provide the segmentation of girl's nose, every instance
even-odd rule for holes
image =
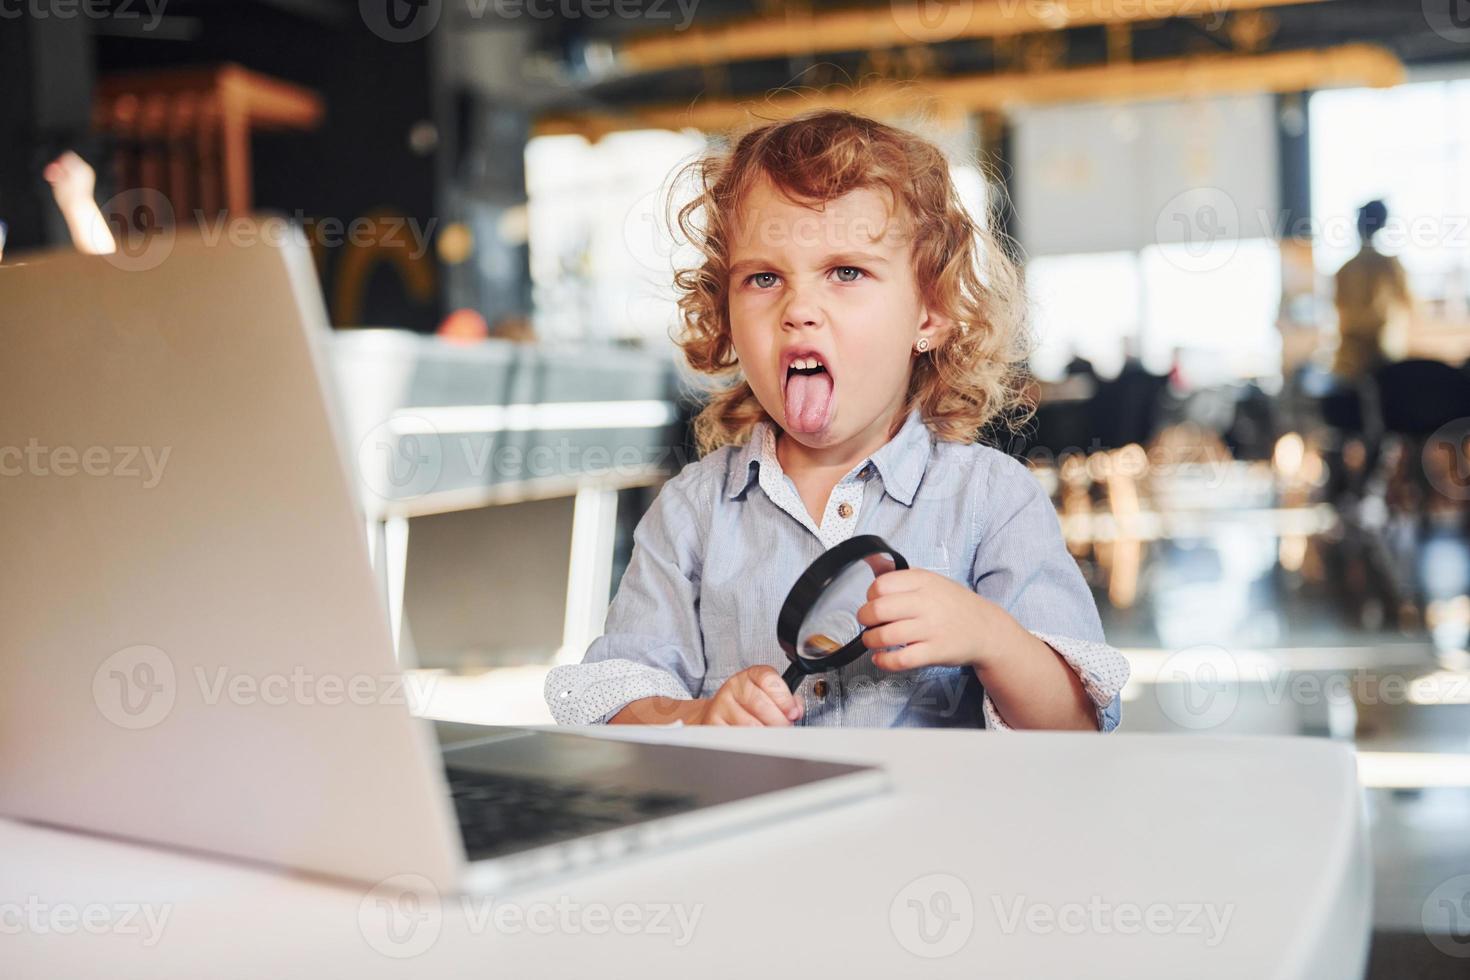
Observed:
[[[788,329],[816,326],[821,320],[820,311],[807,294],[793,292],[783,312],[783,326]]]

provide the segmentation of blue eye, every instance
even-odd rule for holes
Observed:
[[[744,281],[745,284],[755,284],[758,289],[766,289],[775,282],[766,283],[756,282],[757,279],[767,278],[774,280],[778,278],[777,274],[768,272],[758,272],[747,276]],[[857,274],[854,278],[839,278],[840,282],[849,283],[859,281],[867,276],[866,272],[858,267],[846,266],[834,267],[834,271],[839,273],[848,272]]]

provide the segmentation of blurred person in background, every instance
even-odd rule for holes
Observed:
[[[1335,301],[1339,324],[1339,344],[1332,370],[1342,380],[1353,381],[1363,378],[1385,363],[1403,359],[1406,354],[1408,321],[1412,303],[1405,271],[1398,260],[1377,250],[1373,239],[1387,224],[1389,215],[1385,203],[1375,199],[1359,210],[1358,223],[1361,246],[1359,253],[1340,268],[1335,277]]]

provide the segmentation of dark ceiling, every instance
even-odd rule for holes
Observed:
[[[564,95],[567,106],[615,106],[649,100],[676,100],[711,93],[740,96],[788,85],[854,80],[874,73],[870,52],[829,52],[744,62],[715,69],[686,68],[622,77],[596,67],[608,42],[639,33],[671,32],[692,5],[694,25],[703,27],[754,16],[779,16],[789,5],[743,0],[167,0],[159,26],[144,34],[137,19],[98,21],[101,70],[180,63],[227,52],[296,44],[330,43],[333,34],[364,31],[360,4],[398,4],[401,12],[413,13],[412,4],[439,4],[439,27],[459,32],[530,31],[535,47],[565,64],[572,86]],[[1371,42],[1387,47],[1410,65],[1470,59],[1470,23],[1451,19],[1464,12],[1465,0],[1331,0],[1269,9],[1264,14],[1257,50],[1273,51],[1321,47],[1352,42]],[[1162,20],[1133,27],[1133,57],[1151,59],[1205,52],[1239,50],[1239,37],[1226,17]],[[940,74],[985,73],[1015,57],[1015,48],[986,39],[951,41],[927,46],[922,70]],[[1049,55],[1057,64],[1086,65],[1107,60],[1106,32],[1100,26],[1051,33]],[[864,6],[883,17],[894,0],[817,2],[801,5],[815,13]],[[115,10],[143,10],[148,0],[107,0]],[[902,64],[904,52],[895,47],[883,53]]]

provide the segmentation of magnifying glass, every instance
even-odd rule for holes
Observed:
[[[782,677],[793,694],[806,676],[835,670],[857,659],[868,650],[861,637],[867,629],[857,622],[856,613],[867,601],[867,593],[876,576],[888,570],[879,556],[890,556],[895,570],[908,569],[907,560],[878,535],[861,535],[848,539],[822,554],[807,568],[792,587],[780,611],[777,626],[778,641],[791,663]]]

